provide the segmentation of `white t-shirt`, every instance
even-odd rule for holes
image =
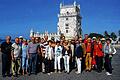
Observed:
[[[52,59],[54,55],[53,54],[53,48],[48,45],[46,48],[45,58],[47,58],[51,60]]]
[[[13,53],[15,58],[19,57],[19,56],[21,52],[21,46],[19,44],[13,43],[12,45],[13,49]]]
[[[62,54],[62,47],[61,46],[57,46],[56,44],[55,49],[55,56],[61,56]]]

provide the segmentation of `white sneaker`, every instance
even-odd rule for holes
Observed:
[[[45,69],[43,69],[42,72],[45,72]]]
[[[74,73],[79,74],[81,73],[77,71],[77,72]]]
[[[109,75],[113,75],[108,72],[105,73],[109,76]]]
[[[46,73],[49,75],[50,77],[50,73]]]
[[[61,71],[58,71],[58,73],[61,73]]]
[[[57,70],[55,70],[55,73],[57,73]]]

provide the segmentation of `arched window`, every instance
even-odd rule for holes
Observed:
[[[67,13],[68,14],[69,14],[68,10]]]
[[[65,19],[68,20],[68,18]]]
[[[68,22],[67,24],[66,22],[65,26],[69,26]]]
[[[66,28],[66,33],[68,33],[68,30]]]

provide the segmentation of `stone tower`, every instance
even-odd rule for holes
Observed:
[[[81,31],[82,33],[81,25],[81,21],[82,17],[80,15],[80,5],[77,5],[75,1],[73,4],[74,5],[63,5],[61,2],[60,7],[60,13],[58,15],[58,33],[60,34],[64,34],[67,39],[73,39],[77,34],[78,36],[82,34]]]
[[[30,31],[30,37],[34,37],[34,32],[32,28]]]

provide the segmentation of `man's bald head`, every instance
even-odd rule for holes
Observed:
[[[11,39],[11,36],[6,36],[6,42],[9,43]]]

